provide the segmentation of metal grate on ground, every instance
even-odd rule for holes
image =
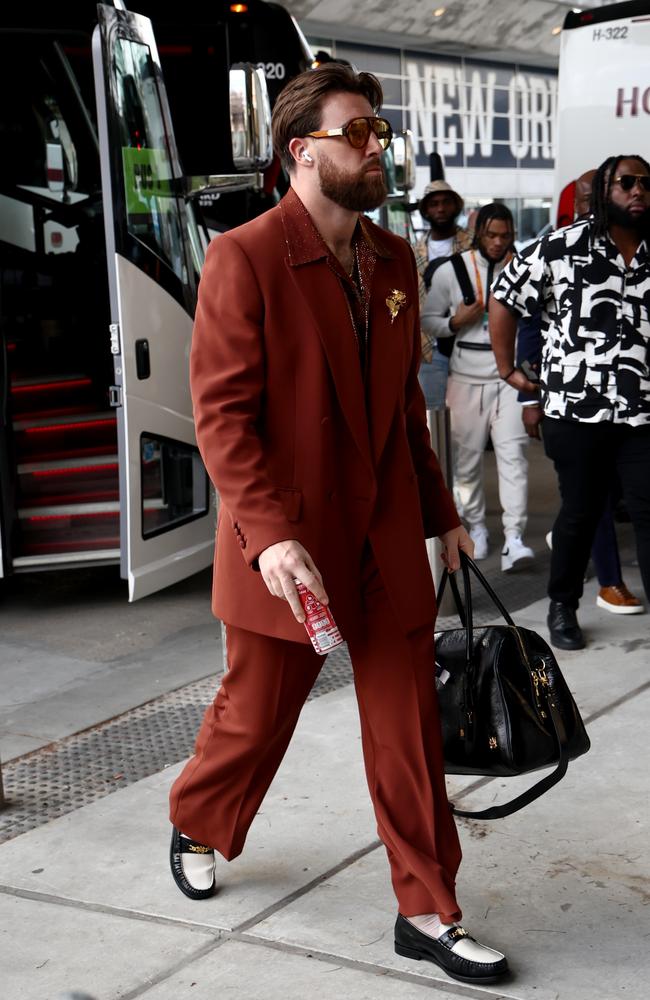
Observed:
[[[3,765],[3,773],[7,808],[0,812],[0,842],[10,839],[131,784],[189,756],[193,750],[194,739],[205,710],[214,698],[221,674],[217,674],[178,689],[81,733],[74,735],[36,752]],[[312,699],[344,686],[352,681],[352,670],[346,646],[330,654],[310,695]]]
[[[220,673],[159,697],[106,722],[4,765],[3,769],[7,808],[0,813],[0,842],[10,839],[129,785],[187,757],[192,753],[194,739],[206,707],[212,700],[219,682]],[[545,589],[547,556],[538,560],[535,572],[506,576],[487,573],[507,608],[513,612],[541,597]],[[330,654],[309,697],[315,698],[351,683],[352,670],[346,646]],[[488,596],[477,591],[474,597],[475,621],[480,625],[495,620],[495,613]],[[437,622],[440,629],[453,627],[457,619],[445,616]]]

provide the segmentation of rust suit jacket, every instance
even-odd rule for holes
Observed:
[[[363,547],[368,540],[399,623],[406,633],[435,620],[435,597],[424,537],[438,535],[460,524],[431,445],[417,375],[420,351],[417,271],[407,242],[362,218],[362,231],[377,253],[370,298],[367,374],[365,388],[346,294],[328,261],[326,245],[320,254],[304,249],[305,210],[292,190],[279,205],[254,220],[211,241],[200,284],[191,356],[191,382],[198,444],[207,469],[220,497],[213,588],[213,612],[226,623],[248,630],[307,643],[305,628],[296,622],[287,603],[269,594],[256,563],[263,549],[281,540],[296,539],[307,549],[322,574],[334,616],[345,638],[361,625],[360,577]],[[406,298],[393,321],[386,301],[395,289]]]

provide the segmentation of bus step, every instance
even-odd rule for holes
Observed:
[[[119,500],[118,457],[115,453],[107,455],[94,455],[77,459],[22,463],[18,468],[19,505],[24,506],[49,506],[58,503],[76,504]]]
[[[40,417],[32,419],[19,419],[14,422],[15,441],[16,451],[21,461],[42,461],[66,459],[87,456],[112,454],[116,451],[117,429],[116,415],[110,411],[102,411],[88,414],[72,415],[62,419],[54,417]]]
[[[25,507],[18,510],[20,542],[17,547],[20,555],[26,556],[113,549],[119,548],[119,501],[102,503],[62,504],[39,507]]]
[[[79,374],[71,375],[55,375],[34,376],[23,378],[13,378],[10,387],[11,410],[15,417],[28,413],[36,415],[46,410],[51,413],[63,413],[81,409],[82,404],[90,405],[98,393],[90,377]]]

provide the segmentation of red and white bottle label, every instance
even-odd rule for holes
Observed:
[[[319,654],[323,655],[343,643],[343,639],[330,611],[327,606],[323,605],[305,585],[295,580],[296,587],[300,601],[306,616],[304,624],[315,651]]]

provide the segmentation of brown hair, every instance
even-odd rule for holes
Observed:
[[[345,63],[329,62],[314,70],[306,71],[292,79],[281,92],[277,99],[273,110],[272,123],[273,145],[283,165],[288,171],[292,171],[295,161],[289,150],[289,143],[295,137],[301,137],[320,128],[323,99],[331,93],[343,92],[361,95],[367,99],[376,114],[381,107],[384,95],[379,80],[372,74],[365,72],[357,73]]]

